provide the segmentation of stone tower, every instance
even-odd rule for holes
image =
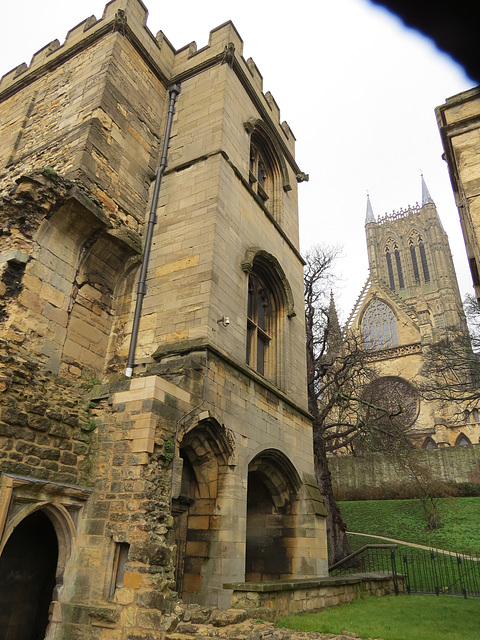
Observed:
[[[431,447],[462,444],[477,440],[478,424],[459,425],[457,420],[448,411],[420,398],[415,386],[415,380],[420,375],[424,349],[433,343],[457,334],[469,337],[447,236],[443,228],[435,205],[422,176],[422,203],[376,219],[368,196],[365,225],[370,274],[347,323],[347,327],[360,334],[380,377],[376,384],[405,399],[409,408],[408,415],[409,435],[416,445]]]
[[[365,227],[370,273],[373,278],[380,280],[406,304],[415,309],[421,320],[426,339],[438,340],[444,337],[446,329],[466,332],[466,324],[448,239],[442,225],[435,206],[422,175],[422,204],[385,215],[376,220],[368,197]]]
[[[294,161],[294,136],[270,93],[263,93],[262,78],[253,60],[242,58],[243,42],[230,21],[211,31],[208,45],[197,51],[195,42],[177,51],[160,31],[155,37],[146,26],[147,11],[141,0],[112,0],[99,20],[92,16],[71,30],[62,46],[56,40],[35,54],[29,66],[21,65],[3,77],[0,87],[1,343],[0,385],[2,390],[1,441],[0,565],[3,575],[15,576],[27,600],[17,601],[4,580],[0,624],[15,634],[24,625],[48,637],[159,638],[171,627],[178,593],[186,601],[228,607],[231,594],[225,583],[327,575],[325,512],[313,475],[311,420],[307,407],[302,262],[298,246],[297,184],[307,178]],[[30,570],[17,570],[26,540],[32,540]]]

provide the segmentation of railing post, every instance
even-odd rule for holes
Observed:
[[[435,593],[438,597],[440,592],[439,586],[439,582],[438,578],[437,567],[435,561],[435,555],[433,550],[431,550],[430,553],[430,557],[433,564],[434,584]]]
[[[406,553],[404,553],[403,556],[403,561],[405,570],[406,580],[406,586],[407,592],[410,596],[411,592],[410,576],[409,571],[408,558]]]
[[[461,568],[461,558],[458,554],[457,557],[457,564],[459,577],[459,581],[462,593],[465,599],[467,599],[467,594],[466,589],[464,585],[462,573]]]
[[[395,595],[399,594],[398,580],[398,576],[396,566],[396,561],[395,548],[391,548],[391,560],[392,572],[394,587]]]

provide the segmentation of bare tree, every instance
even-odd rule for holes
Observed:
[[[427,400],[434,401],[445,407],[449,407],[452,414],[452,409],[456,406],[458,419],[462,420],[464,410],[476,405],[480,398],[480,310],[477,300],[472,296],[467,295],[464,301],[464,305],[470,336],[453,329],[447,332],[447,337],[424,348],[421,376],[418,387],[422,396]]]
[[[316,246],[306,256],[304,276],[306,315],[308,402],[313,419],[313,436],[316,480],[324,497],[327,514],[327,534],[330,563],[335,563],[347,555],[350,551],[346,535],[346,528],[334,497],[331,476],[328,466],[328,455],[337,449],[347,446],[355,437],[359,424],[360,408],[363,403],[357,392],[366,381],[365,354],[353,336],[342,336],[332,297],[329,293],[333,280],[332,266],[339,253],[339,248]]]

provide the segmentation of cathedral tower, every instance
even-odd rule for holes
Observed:
[[[421,399],[416,385],[421,379],[424,352],[428,345],[454,335],[468,338],[468,331],[447,236],[443,228],[434,202],[422,176],[422,202],[376,219],[369,196],[367,200],[365,227],[370,273],[347,323],[347,328],[359,334],[379,377],[372,384],[372,392],[397,397],[409,411],[404,411],[405,425],[410,439],[418,446],[452,445],[464,433],[459,431],[458,418],[454,420],[449,410]],[[469,437],[477,439],[473,430],[468,426]]]

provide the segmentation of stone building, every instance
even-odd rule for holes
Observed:
[[[368,388],[372,398],[387,398],[402,408],[402,419],[411,439],[416,446],[431,448],[469,444],[478,441],[480,430],[478,409],[470,407],[467,416],[457,404],[447,407],[420,398],[416,384],[421,380],[425,348],[452,335],[461,335],[468,343],[468,332],[447,235],[443,228],[435,205],[422,176],[422,203],[375,219],[369,197],[367,203],[365,227],[370,273],[347,323],[347,327],[360,335],[378,375]]]
[[[207,47],[197,50],[194,43],[176,51],[161,31],[155,37],[146,26],[147,10],[140,0],[112,0],[99,20],[92,16],[71,30],[62,45],[55,40],[1,79],[0,87],[0,308],[1,336],[0,505],[1,627],[9,640],[34,637],[106,639],[160,638],[172,622],[178,593],[185,602],[227,607],[231,596],[224,583],[327,575],[324,506],[313,476],[311,420],[307,410],[302,262],[298,247],[297,184],[307,178],[294,161],[294,137],[270,92],[263,94],[262,77],[253,61],[242,58],[242,40],[231,22],[212,30]]]
[[[476,297],[480,301],[480,86],[447,99],[444,104],[436,108],[437,121],[440,132],[445,153],[444,157],[448,165],[451,182],[459,214]]]

